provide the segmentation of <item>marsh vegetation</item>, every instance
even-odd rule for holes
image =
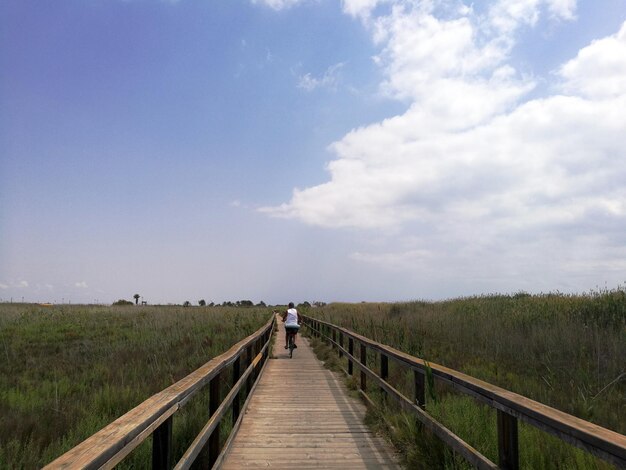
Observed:
[[[0,304],[0,468],[40,468],[146,399],[175,382],[259,328],[270,316],[267,308],[208,307],[48,306]],[[626,433],[626,291],[619,289],[578,296],[551,294],[532,296],[526,294],[485,296],[434,302],[331,304],[310,308],[307,314],[342,326],[407,353],[457,370],[621,433]],[[427,411],[489,458],[497,461],[496,412],[439,384],[427,393]],[[388,406],[370,416],[371,424],[387,434],[402,453],[407,468],[463,468],[467,465],[416,425],[415,420]],[[520,461],[525,469],[603,469],[612,467],[524,423],[520,427]],[[180,456],[207,420],[208,394],[199,393],[174,420],[174,454]],[[390,362],[390,382],[411,397],[412,376]],[[146,468],[150,451],[149,440],[126,459],[122,468]],[[318,349],[328,362],[339,361],[318,345]],[[230,429],[227,421],[221,429],[225,435]],[[367,359],[376,368],[377,357]]]
[[[527,294],[482,296],[438,302],[412,302],[393,304],[331,304],[309,312],[311,316],[340,325],[374,340],[431,362],[449,367],[623,434],[626,430],[626,294],[623,289],[577,296],[553,294],[531,296]],[[496,412],[442,385],[437,384],[427,395],[427,411],[493,461],[497,461]],[[413,419],[398,412],[390,405],[378,417],[372,416],[372,423],[388,434],[403,453],[405,461],[410,468],[464,468],[465,464],[420,430]],[[579,469],[612,468],[611,466],[532,427],[520,424],[520,460],[523,469]],[[390,381],[408,396],[412,396],[412,375],[390,362]],[[371,355],[368,360],[376,371],[378,357]],[[394,426],[392,431],[382,418],[382,414]]]
[[[270,316],[268,309],[153,307],[43,306],[0,304],[0,345],[2,357],[0,364],[0,468],[39,468],[73,447],[149,397],[182,378],[262,326]],[[174,419],[174,455],[181,455],[208,419],[208,393],[199,393]],[[144,468],[149,464],[150,440],[133,452],[121,467]],[[228,433],[228,424],[222,427],[224,433]]]

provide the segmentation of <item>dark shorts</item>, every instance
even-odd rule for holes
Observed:
[[[285,329],[286,333],[290,333],[297,334],[300,327],[298,326],[285,326]]]

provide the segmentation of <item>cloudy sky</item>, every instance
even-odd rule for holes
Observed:
[[[622,286],[626,281],[626,0],[56,0],[1,0],[0,5],[0,300],[109,302],[138,293],[149,303],[248,300],[278,303],[293,301],[384,301],[445,298],[495,292],[578,292]]]

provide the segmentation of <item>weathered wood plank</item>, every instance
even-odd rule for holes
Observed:
[[[284,339],[279,331],[278,344],[274,348],[275,359],[270,359],[256,388],[238,431],[221,463],[220,468],[225,469],[266,467],[280,469],[294,468],[399,469],[392,451],[381,438],[375,436],[363,422],[365,408],[358,400],[348,397],[343,383],[317,360],[304,338],[298,338],[298,347],[292,360],[286,359],[286,352],[280,347]]]
[[[238,470],[242,468],[267,468],[279,470],[292,470],[295,468],[313,469],[317,468],[330,469],[353,470],[361,470],[364,468],[380,470],[397,469],[397,465],[391,464],[381,464],[377,462],[364,462],[362,461],[353,463],[349,462],[339,462],[335,463],[327,462],[298,462],[296,467],[292,461],[278,461],[278,462],[267,460],[248,460],[244,462],[235,462],[226,464],[221,468],[224,470]]]

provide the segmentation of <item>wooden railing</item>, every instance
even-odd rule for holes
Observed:
[[[347,374],[352,375],[355,366],[360,370],[360,392],[370,405],[375,406],[367,394],[367,379],[371,378],[387,397],[395,400],[403,410],[414,414],[425,427],[431,431],[453,450],[478,469],[510,469],[515,470],[519,469],[518,419],[530,424],[568,443],[585,450],[621,468],[626,468],[626,436],[593,424],[527,398],[448,368],[419,359],[333,324],[304,316],[304,324],[309,327],[313,335],[332,345],[339,355],[347,358],[348,363]],[[499,462],[495,464],[425,412],[425,379],[427,374],[463,393],[471,396],[497,410],[497,426]],[[408,398],[387,382],[389,359],[413,371],[414,383],[412,400]],[[367,367],[368,349],[380,355],[379,374]],[[358,345],[359,357],[354,354]]]
[[[208,456],[211,467],[221,457],[220,440],[220,422],[231,407],[232,413],[233,430],[237,427],[242,415],[239,395],[245,385],[247,399],[243,406],[245,408],[254,388],[258,376],[268,357],[270,339],[275,323],[275,315],[261,328],[232,347],[226,352],[216,357],[186,377],[145,401],[49,464],[45,469],[75,468],[88,469],[112,468],[152,434],[152,469],[172,469],[172,441],[173,417],[194,395],[208,385],[209,389],[209,420],[175,467],[175,469],[188,469],[203,449],[208,447]],[[224,399],[220,401],[222,372],[232,364],[232,386]]]

